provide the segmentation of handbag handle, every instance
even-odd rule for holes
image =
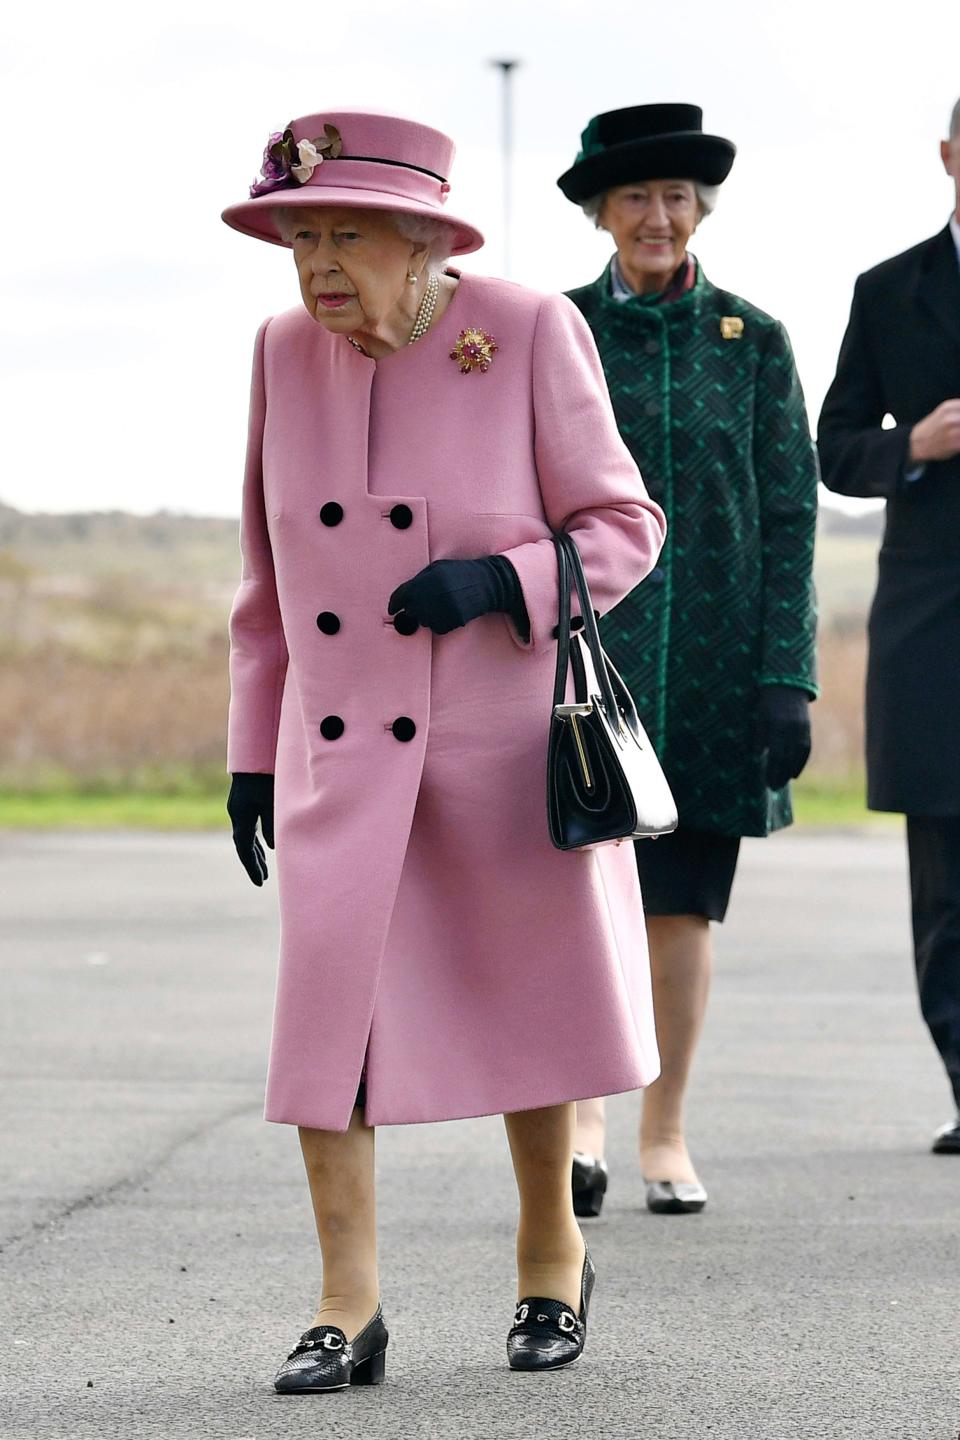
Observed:
[[[574,695],[578,703],[586,703],[588,698],[586,674],[582,652],[579,645],[572,642],[571,594],[572,578],[567,549],[555,532],[553,536],[558,566],[559,586],[559,616],[556,631],[558,645],[554,692],[554,708],[564,702],[568,669],[572,664],[574,680]]]
[[[577,701],[586,701],[586,683],[579,652],[572,652],[571,589],[576,586],[583,622],[583,631],[601,693],[601,698],[610,725],[619,726],[620,715],[601,640],[587,580],[576,543],[566,531],[554,531],[553,538],[558,563],[559,593],[558,648],[554,693],[554,705],[563,704],[568,669],[573,653],[576,694]]]
[[[553,532],[553,539],[558,569],[559,601],[559,614],[557,628],[558,641],[553,702],[555,708],[564,702],[571,647],[571,578],[566,548],[560,537],[560,532]]]

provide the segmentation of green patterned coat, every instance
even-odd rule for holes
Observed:
[[[784,326],[744,300],[711,284],[699,269],[694,287],[665,305],[640,297],[621,302],[611,298],[609,268],[596,283],[568,292],[589,323],[600,351],[619,426],[651,494],[666,511],[669,529],[658,569],[602,622],[605,645],[636,699],[677,799],[682,825],[730,836],[765,835],[792,822],[789,787],[772,793],[765,784],[765,764],[754,739],[760,686],[786,685],[817,693],[812,569],[817,503],[817,468],[801,388]]]

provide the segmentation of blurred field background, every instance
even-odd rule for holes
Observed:
[[[237,521],[160,513],[145,517],[122,513],[28,514],[0,504],[0,826],[89,826],[212,827],[224,824],[224,738],[227,699],[226,619],[239,571]],[[881,515],[852,517],[821,507],[817,567],[821,614],[821,698],[814,707],[815,755],[797,793],[798,819],[811,824],[867,824],[862,781],[862,698],[865,657],[864,620],[874,581]]]

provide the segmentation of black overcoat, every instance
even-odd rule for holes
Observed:
[[[870,614],[866,717],[868,805],[875,810],[939,816],[960,814],[960,737],[957,720],[960,703],[960,457],[930,464],[919,481],[907,482],[909,433],[914,425],[947,399],[960,398],[960,264],[950,228],[858,277],[836,375],[821,412],[818,438],[823,482],[833,491],[852,496],[885,498],[887,505],[876,592]],[[880,428],[888,414],[897,423],[891,428]]]

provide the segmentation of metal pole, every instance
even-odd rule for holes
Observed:
[[[502,88],[502,172],[503,194],[503,275],[509,279],[511,266],[512,183],[513,133],[512,98],[512,72],[519,64],[519,60],[500,59],[490,62],[500,69],[503,81]]]

